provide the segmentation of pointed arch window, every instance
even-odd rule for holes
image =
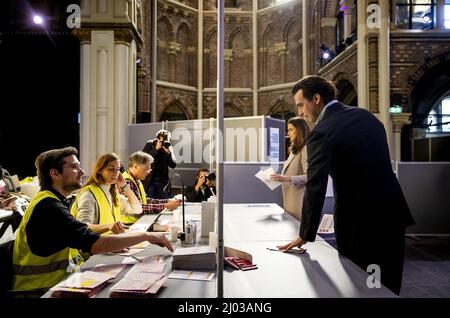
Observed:
[[[164,112],[161,116],[160,121],[169,121],[186,120],[188,119],[184,111],[181,106],[174,102],[167,107]]]

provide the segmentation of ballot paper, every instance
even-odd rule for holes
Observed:
[[[96,272],[105,273],[111,275],[111,279],[112,279],[116,278],[121,271],[128,267],[128,265],[124,264],[98,264],[93,268],[89,270],[92,272]]]
[[[333,214],[323,214],[323,216],[317,233],[322,234],[329,234],[334,233],[334,219]]]
[[[139,295],[145,296],[146,295],[155,294],[162,286],[166,278],[162,272],[164,268],[165,264],[155,263],[140,263],[135,265],[134,265],[132,269],[117,283],[110,289],[112,298],[113,297],[128,295],[134,296]]]
[[[84,272],[77,272],[70,276],[65,280],[61,282],[56,286],[72,288],[77,288],[92,289],[112,278],[114,275],[106,273],[97,272],[89,271]]]
[[[205,281],[211,281],[215,276],[215,272],[192,271],[174,270],[169,274],[168,278],[171,279],[196,280]]]
[[[49,289],[52,291],[52,297],[94,297],[105,285],[107,281],[115,277],[113,273],[101,272],[88,271],[84,272],[79,272],[75,273],[56,285]]]
[[[275,174],[275,172],[272,167],[270,167],[264,170],[260,170],[255,176],[268,186],[272,191],[281,185],[281,183],[280,182],[272,181],[270,178],[271,174]]]

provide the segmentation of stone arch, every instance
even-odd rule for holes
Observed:
[[[274,45],[275,43],[275,38],[273,39],[271,38],[275,36],[275,27],[271,24],[269,24],[264,31],[263,34],[262,39],[263,37],[263,47],[268,49],[269,45]]]
[[[287,22],[283,34],[283,40],[286,44],[287,51],[284,68],[285,68],[285,82],[294,82],[299,79],[302,75],[302,70],[301,55],[302,57],[301,47],[299,43],[299,39],[301,38],[301,27],[298,19],[293,18]]]
[[[210,48],[211,39],[212,41],[213,37],[217,37],[217,27],[215,26],[210,30],[205,38],[205,47],[209,49],[217,48],[215,47],[217,46],[211,46]]]
[[[239,108],[235,106],[232,102],[226,102],[224,105],[224,118],[237,117],[242,117],[243,115],[239,109]]]
[[[230,47],[233,51],[233,58],[226,65],[226,67],[229,67],[228,77],[226,81],[228,87],[251,87],[250,83],[251,75],[251,68],[249,68],[250,60],[249,62],[249,57],[245,52],[249,45],[244,32],[239,28],[235,29],[230,37],[229,43]]]
[[[234,46],[235,39],[240,36],[242,36],[244,40],[244,44],[246,43],[250,43],[249,39],[248,41],[247,33],[240,27],[236,27],[232,32],[229,37],[228,46],[229,48],[233,48]],[[247,48],[248,46],[248,45],[244,47]]]
[[[340,72],[334,77],[333,81],[337,89],[337,100],[347,105],[352,106],[357,106],[358,104],[357,96],[357,92],[353,83],[352,83],[348,74],[343,72]]]
[[[447,47],[445,51],[432,57],[428,57],[424,59],[424,63],[418,66],[410,75],[407,80],[407,84],[405,88],[405,92],[407,96],[411,96],[415,86],[420,79],[432,68],[441,63],[450,60],[450,52]]]
[[[160,117],[159,121],[166,121],[185,120],[189,119],[188,117],[188,113],[186,109],[181,102],[177,100],[173,100],[171,103],[167,104],[162,113]]]
[[[175,83],[191,86],[193,86],[193,74],[196,72],[193,72],[194,56],[187,50],[192,44],[192,32],[190,28],[187,23],[183,22],[177,27],[176,38],[176,42],[180,44],[180,51],[176,54],[175,73]]]
[[[167,31],[167,35],[168,35],[166,39],[167,40],[169,41],[172,40],[173,34],[173,28],[171,23],[167,17],[166,16],[162,16],[158,19],[157,26],[158,34],[158,38],[160,38],[160,32],[164,32],[162,31],[164,26]]]
[[[284,28],[283,33],[283,41],[287,42],[288,40],[288,36],[291,31],[292,33],[292,29],[291,28],[296,24],[298,24],[298,20],[295,18],[293,18],[287,22]]]
[[[281,70],[280,59],[276,51],[274,50],[277,40],[276,28],[271,24],[267,26],[267,27],[263,33],[262,41],[263,45],[263,52],[261,58],[261,66],[262,86],[268,86],[277,84],[281,83]],[[270,76],[267,75],[270,73]]]
[[[439,100],[450,91],[450,59],[433,64],[432,59],[430,59],[429,65],[435,64],[424,70],[421,77],[416,80],[409,96],[409,110],[412,114],[412,122],[413,126],[421,126],[425,124],[429,113]]]
[[[297,116],[295,106],[287,102],[282,98],[280,98],[271,106],[267,115],[276,118],[283,119],[287,121],[290,118]]]
[[[216,56],[217,52],[217,27],[213,27],[208,33],[205,39],[205,52],[204,61],[205,65],[204,70],[204,87],[216,87],[217,69],[217,61]]]
[[[171,71],[170,70],[169,57],[167,53],[167,48],[168,44],[172,39],[173,33],[172,26],[170,22],[165,15],[159,18],[157,25],[158,34],[157,43],[157,57],[158,61],[157,74],[157,79],[164,81],[170,81],[170,75]]]
[[[181,44],[182,41],[187,43],[192,44],[192,32],[191,27],[185,22],[181,22],[183,23],[180,23],[177,29],[176,35],[177,39],[177,42]]]

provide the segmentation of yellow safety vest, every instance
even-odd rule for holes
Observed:
[[[82,264],[83,260],[76,249],[72,249],[68,247],[52,255],[45,257],[38,256],[32,253],[29,246],[26,231],[26,227],[36,205],[45,198],[52,198],[61,201],[57,196],[50,191],[40,191],[32,200],[25,212],[19,227],[15,241],[13,252],[13,268],[14,272],[13,281],[13,290],[32,290],[50,288],[62,280],[69,274]]]
[[[139,195],[138,199],[142,204],[146,204],[147,202],[147,198],[146,193],[142,184],[139,180],[136,181],[131,174],[127,171],[126,170],[123,174],[124,178],[131,181],[139,191]],[[124,223],[129,224],[131,224],[135,222],[139,219],[140,215],[135,216],[131,215],[123,215],[122,217],[124,221]]]
[[[81,193],[85,191],[90,191],[93,195],[98,205],[99,209],[99,224],[111,224],[117,221],[123,221],[121,215],[120,206],[114,206],[114,204],[111,205],[106,195],[100,187],[95,184],[90,184],[90,185],[83,187],[78,194],[74,203],[71,209],[72,216],[73,214],[76,219],[77,215],[78,205],[78,200]],[[112,233],[109,231],[102,234],[103,235],[108,234]]]

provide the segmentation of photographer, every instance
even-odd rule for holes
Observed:
[[[215,195],[216,192],[216,188],[214,184],[215,178],[215,174],[213,173],[210,174],[208,168],[200,168],[197,173],[196,180],[196,185],[187,187],[186,192],[186,197],[187,201],[192,202],[198,202],[207,201],[210,196]]]
[[[150,154],[154,159],[151,172],[145,179],[143,183],[148,196],[157,199],[166,199],[170,197],[170,193],[165,193],[163,189],[169,180],[169,167],[172,169],[176,167],[176,159],[173,153],[171,143],[170,145],[171,135],[169,131],[162,129],[156,133],[156,138],[148,141],[144,147],[143,152]]]

